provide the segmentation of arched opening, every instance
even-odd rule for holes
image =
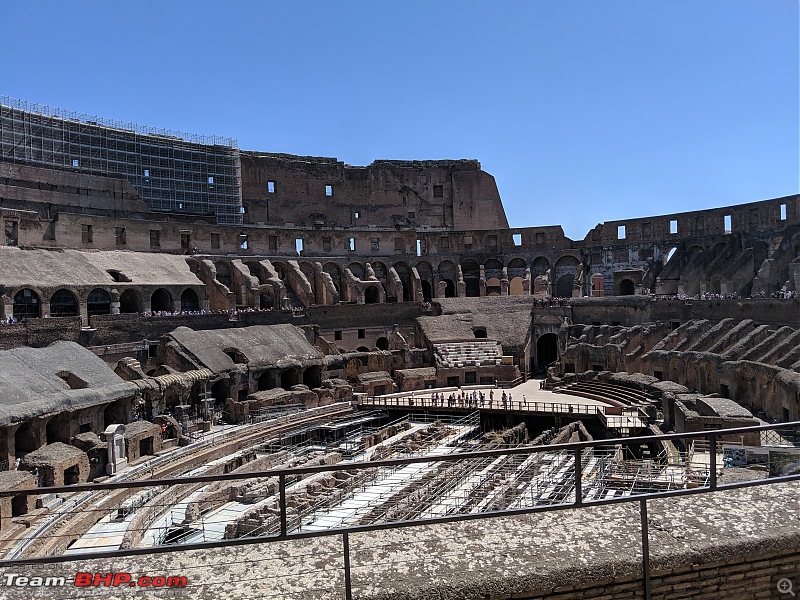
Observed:
[[[225,261],[219,261],[215,263],[214,262],[216,270],[216,279],[230,290],[232,290],[233,286],[232,279],[229,266]]]
[[[379,350],[383,350],[385,351],[389,349],[389,340],[385,337],[379,337],[376,341],[376,346]]]
[[[355,262],[349,264],[347,268],[353,275],[355,277],[359,279],[364,279],[364,269],[362,264]]]
[[[432,287],[429,281],[425,280],[422,280],[421,283],[423,295],[423,299],[426,301],[430,301],[432,298]]]
[[[408,265],[404,262],[401,261],[394,264],[393,267],[401,281],[403,289],[403,301],[408,302],[413,300],[412,294],[411,275],[411,271]]]
[[[229,379],[221,379],[212,384],[210,391],[212,397],[217,401],[223,403],[229,396]]]
[[[376,286],[368,286],[364,291],[365,304],[379,303],[379,292]]]
[[[550,269],[550,265],[548,259],[544,257],[537,257],[533,262],[531,268],[531,274],[532,278],[543,275]]]
[[[274,308],[274,304],[275,305],[271,291],[265,291],[260,292],[260,304],[259,302],[260,309],[265,310]]]
[[[52,296],[50,300],[50,317],[69,317],[78,315],[78,301],[74,294],[68,290],[64,289],[58,289]]]
[[[665,265],[671,260],[675,253],[677,249],[677,247],[671,247],[664,255],[664,265]]]
[[[456,289],[455,285],[453,281],[449,279],[444,279],[446,285],[445,290],[445,298],[456,297]]]
[[[323,272],[327,273],[330,276],[337,293],[341,293],[341,270],[336,263],[328,262],[323,267]]]
[[[558,336],[554,333],[548,333],[539,337],[537,341],[537,366],[539,371],[543,371],[552,363],[558,360]]]
[[[173,304],[171,295],[164,288],[158,288],[153,294],[151,298],[151,311],[166,312],[171,312],[173,309]]]
[[[462,274],[465,284],[465,295],[468,297],[476,297],[480,296],[480,270],[477,262],[471,259],[466,259],[461,263]]]
[[[15,451],[17,454],[35,451],[38,447],[36,444],[36,439],[29,420],[18,427],[15,433]]]
[[[303,384],[312,389],[320,387],[321,383],[321,367],[317,366],[311,366],[306,369],[303,373]]]
[[[187,312],[195,312],[200,310],[200,302],[197,293],[191,289],[186,289],[181,296],[181,310]]]
[[[121,294],[120,299],[120,313],[137,313],[141,312],[140,309],[139,299],[137,294],[133,289],[128,289]]]
[[[87,313],[89,317],[96,315],[103,315],[111,313],[111,296],[105,289],[97,288],[90,292],[87,298]]]
[[[630,295],[634,295],[635,289],[635,285],[633,281],[627,278],[620,281],[619,288],[619,294],[623,296]]]
[[[257,387],[258,391],[261,391],[273,389],[275,386],[275,373],[271,371],[264,371],[259,377],[257,383]]]
[[[14,297],[13,304],[13,317],[18,320],[28,318],[39,318],[41,315],[41,308],[39,295],[27,288],[19,291]]]
[[[564,298],[573,296],[572,295],[574,276],[573,274],[565,274],[558,278],[556,285],[555,296]]]
[[[474,338],[479,339],[486,339],[487,337],[487,333],[485,328],[483,327],[477,327],[473,329]]]
[[[298,372],[296,368],[290,368],[292,369],[287,369],[281,372],[280,379],[281,383],[281,387],[286,390],[290,390],[292,386],[297,385],[299,381]]]

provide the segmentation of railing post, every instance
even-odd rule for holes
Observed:
[[[350,562],[349,539],[349,534],[346,532],[343,533],[343,546],[344,566],[345,588],[345,596],[346,600],[352,600],[352,588],[351,581]]]
[[[582,448],[576,448],[574,452],[575,472],[575,504],[579,506],[582,504],[582,475],[581,454]]]
[[[716,489],[717,485],[717,468],[716,459],[717,437],[716,433],[710,433],[709,437],[710,467],[709,480],[710,489]]]
[[[649,554],[649,529],[647,511],[647,503],[646,499],[640,499],[640,506],[641,529],[642,541],[642,558],[644,589],[644,600],[651,600],[652,595],[651,592],[650,569]]]
[[[280,520],[280,534],[282,537],[287,535],[287,518],[286,495],[286,478],[285,473],[279,473],[279,498]]]

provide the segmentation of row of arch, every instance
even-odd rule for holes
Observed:
[[[15,319],[38,318],[42,317],[42,307],[44,303],[40,294],[29,288],[22,288],[13,297],[12,308]],[[60,288],[51,295],[48,301],[50,317],[70,317],[80,315],[80,305],[77,295],[66,288]],[[87,316],[112,314],[112,294],[103,288],[95,288],[89,292],[86,302]],[[143,306],[143,297],[138,291],[131,288],[124,291],[119,297],[119,313],[141,313]],[[174,311],[174,302],[172,294],[164,288],[157,288],[150,297],[150,311]],[[188,288],[180,295],[181,311],[200,311],[200,298],[195,290]]]

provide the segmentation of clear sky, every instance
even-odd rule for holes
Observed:
[[[127,2],[0,0],[0,94],[89,114],[180,131],[237,138],[241,149],[336,157],[349,164],[364,165],[375,159],[475,158],[496,178],[511,226],[562,224],[567,235],[579,240],[598,222],[741,203],[798,193],[800,184],[800,13],[797,0],[404,0],[274,1],[140,0]]]

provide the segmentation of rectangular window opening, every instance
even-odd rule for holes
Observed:
[[[249,249],[249,244],[248,235],[243,233],[239,235],[239,243],[240,249],[245,250]]]
[[[268,193],[275,193],[275,182],[273,181],[268,181],[267,184],[267,189]]]
[[[160,230],[150,230],[150,248],[156,248],[160,246]]]
[[[126,231],[124,227],[115,227],[115,235],[116,245],[126,245]]]
[[[334,337],[335,341],[341,341],[342,339],[342,332],[341,330],[338,330],[334,331]]]
[[[93,226],[90,224],[82,224],[82,242],[86,244],[87,243],[93,243]]]
[[[443,186],[441,185],[434,185],[433,188],[433,195],[435,198],[439,198],[443,197]]]
[[[213,185],[214,183],[214,177],[212,176],[208,176],[208,184]]]
[[[72,166],[75,167],[79,167],[79,160],[77,159],[72,159]]]
[[[355,220],[359,219],[360,215],[361,214],[357,211],[355,212],[354,213],[354,218]]]
[[[725,215],[724,218],[724,232],[727,234],[732,232],[732,219],[731,215]]]
[[[348,250],[351,251],[355,251],[356,247],[355,240],[355,238],[349,238],[348,243]]]
[[[521,246],[522,244],[522,235],[520,234],[513,234],[512,236],[513,242],[515,246]]]
[[[303,238],[296,238],[295,243],[296,247],[296,251],[298,255],[302,255],[303,249],[304,247],[303,242]]]
[[[211,233],[211,247],[214,249],[219,249],[220,247],[220,235],[217,233]]]
[[[150,175],[150,170],[148,169],[144,169],[143,174],[145,178],[148,178]]]
[[[371,250],[374,251],[379,251],[380,238],[371,238]]]
[[[422,256],[423,252],[422,244],[422,240],[418,239],[416,241],[416,255],[418,256]]]
[[[365,334],[365,329],[358,329],[358,339],[365,339],[366,335]]]
[[[323,247],[323,251],[328,252],[330,252],[332,246],[330,237],[323,237],[322,241]]]
[[[333,190],[332,185],[326,185],[325,188],[325,195],[328,197],[332,197],[333,195]]]
[[[18,221],[7,220],[5,223],[5,245],[10,246],[18,246]]]
[[[676,220],[670,220],[670,234],[677,234],[678,232],[678,221]]]
[[[618,227],[618,239],[621,240],[626,239],[626,226],[622,225]]]
[[[784,221],[787,220],[787,205],[785,204],[781,204],[780,207],[780,220]]]
[[[269,250],[274,252],[278,250],[278,237],[273,235],[269,236],[268,237],[268,244]]]

